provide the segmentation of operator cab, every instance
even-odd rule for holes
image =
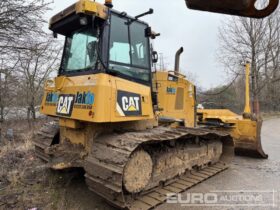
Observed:
[[[151,62],[149,36],[149,27],[147,23],[140,21],[136,18],[127,16],[126,13],[120,13],[101,5],[108,10],[106,11],[107,16],[101,18],[95,15],[81,14],[74,13],[65,17],[51,25],[50,28],[55,34],[60,34],[65,36],[65,42],[62,60],[59,72],[59,76],[73,76],[91,74],[105,73],[149,86],[151,85]]]

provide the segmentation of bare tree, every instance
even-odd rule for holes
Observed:
[[[271,103],[275,103],[276,98],[279,97],[275,91],[275,81],[279,81],[280,61],[280,36],[280,12],[279,9],[272,15],[265,19],[254,19],[235,17],[228,19],[223,23],[219,33],[220,47],[218,53],[218,59],[225,67],[228,72],[234,75],[244,75],[239,69],[240,63],[246,61],[250,61],[252,65],[251,72],[251,77],[253,98],[257,102],[259,97],[262,97],[262,100],[269,95]],[[258,108],[258,103],[255,102],[254,111],[257,112]]]
[[[15,61],[15,65],[10,65],[11,62],[7,62],[7,60],[3,58],[2,58],[0,62],[0,121],[3,122],[6,115],[8,114],[9,110],[5,108],[17,103],[15,95],[16,95],[17,87],[18,80],[16,78],[13,74],[13,69],[14,71],[15,66],[18,62],[19,61]],[[11,56],[8,57],[12,58]]]
[[[2,53],[13,48],[25,48],[21,41],[21,39],[31,35],[40,35],[43,33],[42,28],[43,24],[46,22],[43,16],[48,9],[50,2],[43,0],[1,0],[0,3],[0,53]]]
[[[47,21],[44,17],[45,12],[49,10],[50,1],[46,0],[1,0],[0,3],[0,120],[3,121],[8,111],[8,107],[24,106],[20,97],[16,101],[15,99],[17,94],[21,91],[20,86],[25,79],[20,71],[23,70],[19,68],[22,63],[23,54],[32,51],[30,45],[30,41],[32,38],[36,38],[38,43],[43,43],[42,39],[48,35],[42,30]],[[39,62],[46,62],[39,59],[38,64],[39,67]],[[56,54],[59,52],[52,52]]]
[[[39,104],[41,100],[40,93],[42,92],[42,88],[46,80],[52,72],[58,69],[61,49],[61,44],[57,41],[52,38],[48,38],[43,40],[33,39],[29,39],[26,43],[26,50],[18,50],[18,55],[19,63],[17,68],[22,81],[20,86],[24,91],[23,95],[26,102],[27,108],[27,118],[30,119],[30,118],[35,119],[36,117],[36,112],[35,107]]]

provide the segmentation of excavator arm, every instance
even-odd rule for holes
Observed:
[[[216,13],[220,13],[232,15],[248,17],[255,18],[263,18],[269,15],[274,12],[278,5],[279,4],[279,0],[270,0],[268,4],[262,9],[258,10],[256,6],[258,1],[259,0],[185,0],[188,8],[192,9],[212,12]]]

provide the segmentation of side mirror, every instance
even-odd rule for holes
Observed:
[[[154,39],[158,36],[160,36],[160,33],[156,33],[152,31],[151,27],[147,27],[145,30],[145,37],[150,37],[148,38]]]
[[[153,51],[152,54],[152,63],[157,63],[158,61],[158,53],[155,51]]]

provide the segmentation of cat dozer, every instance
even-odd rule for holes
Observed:
[[[48,116],[54,117],[54,121],[48,123],[40,129],[34,139],[36,154],[52,168],[58,170],[80,167],[85,169],[86,182],[90,190],[98,194],[116,207],[141,210],[153,208],[166,200],[169,193],[180,193],[226,169],[234,153],[234,144],[233,139],[228,132],[196,127],[196,95],[195,86],[190,82],[179,71],[179,58],[184,48],[179,49],[176,55],[176,63],[173,71],[152,71],[152,65],[157,62],[157,54],[150,45],[150,41],[160,35],[155,33],[148,24],[140,20],[141,17],[153,13],[152,8],[147,12],[133,17],[124,12],[113,10],[112,1],[106,1],[104,5],[90,0],[80,0],[53,17],[50,22],[50,28],[55,36],[59,35],[66,36],[61,65],[57,77],[46,82],[43,100],[39,111]]]
[[[243,114],[239,115],[229,110],[225,109],[198,109],[197,113],[198,115],[198,124],[202,126],[216,130],[221,130],[226,131],[234,138],[235,148],[235,153],[239,155],[248,156],[267,159],[269,157],[264,151],[262,147],[261,138],[262,119],[251,111],[250,100],[250,65],[248,62],[246,65],[246,80],[245,103],[245,108]]]

